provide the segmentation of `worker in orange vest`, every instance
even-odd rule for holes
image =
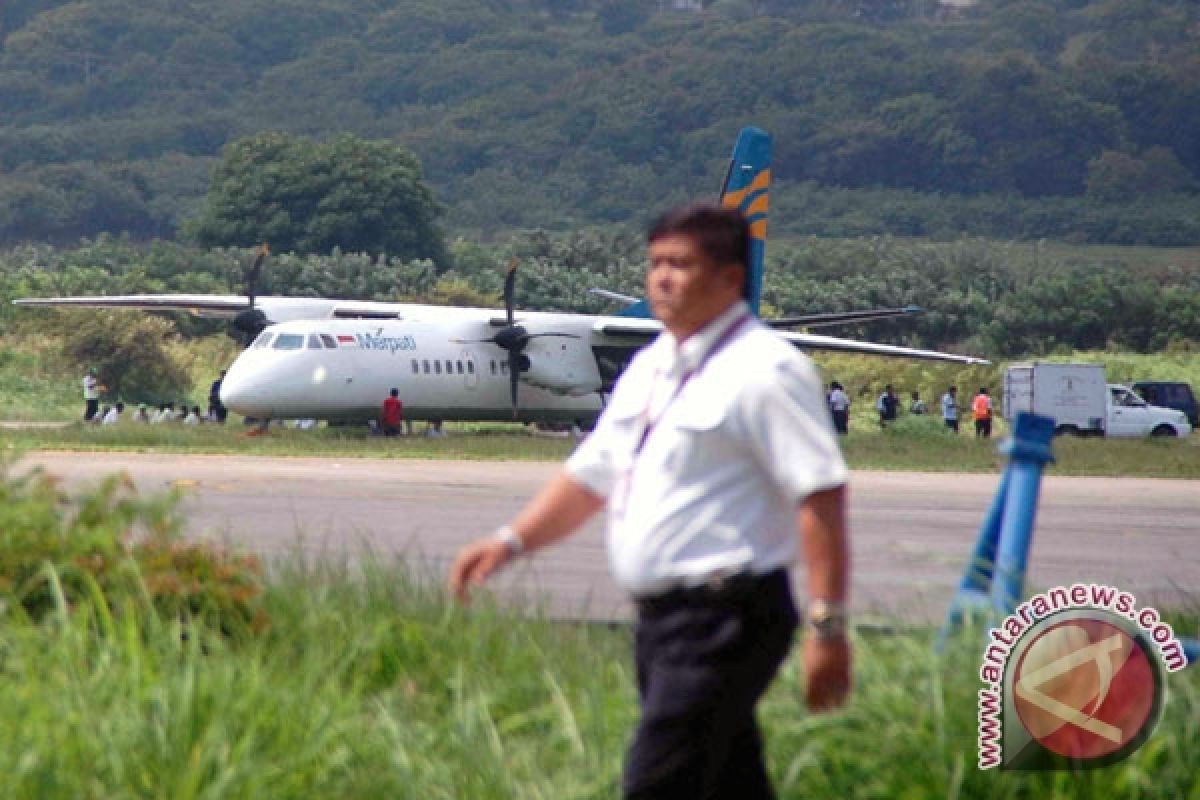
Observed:
[[[976,437],[990,438],[993,412],[993,404],[986,387],[982,387],[972,401],[972,407]]]

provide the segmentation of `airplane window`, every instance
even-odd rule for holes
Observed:
[[[323,345],[318,334],[309,334],[307,343],[308,349],[323,349]]]
[[[336,349],[337,346],[336,342],[332,336],[327,334],[320,334],[321,341],[322,341],[326,349]]]
[[[507,362],[500,362],[500,368],[502,374],[507,375],[508,373],[508,366]]]
[[[412,370],[413,374],[419,374],[419,364],[418,360],[414,359],[411,362]]]
[[[463,362],[457,360],[456,365],[456,370],[458,374],[464,374],[464,369]]]
[[[435,373],[439,375],[441,374],[441,361],[435,361],[434,364]]]
[[[274,349],[285,350],[292,350],[303,349],[305,336],[299,334],[288,334],[284,333],[278,335],[273,345]]]
[[[494,359],[490,363],[490,370],[492,375],[497,375],[497,365]]]
[[[428,360],[423,360],[423,370],[424,374],[430,374],[430,364]]]
[[[452,362],[450,360],[446,360],[445,364],[446,368],[446,374],[453,374],[454,371]]]
[[[263,348],[269,346],[274,335],[272,332],[263,332],[256,339],[252,346],[256,348]]]
[[[475,374],[474,366],[473,362],[467,361],[467,370],[468,374]]]

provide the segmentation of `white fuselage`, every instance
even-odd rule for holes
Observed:
[[[477,341],[494,335],[498,327],[488,323],[504,313],[477,309],[410,306],[402,319],[298,320],[270,326],[230,367],[221,387],[222,402],[234,412],[258,418],[376,419],[391,388],[397,388],[406,419],[477,420],[513,420],[507,351],[492,343]],[[530,359],[531,369],[520,374],[518,420],[591,423],[603,408],[602,383],[591,346],[596,337],[592,329],[596,316],[525,312],[517,320],[540,332],[551,331],[573,334],[569,337],[541,336],[531,339],[524,352]]]

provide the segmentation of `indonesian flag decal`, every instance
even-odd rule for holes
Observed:
[[[339,347],[357,347],[357,340],[353,335],[343,334],[339,334],[336,336]]]

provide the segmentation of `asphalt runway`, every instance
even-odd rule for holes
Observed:
[[[418,572],[441,580],[458,546],[506,521],[558,467],[548,463],[244,457],[224,455],[37,453],[23,457],[15,472],[37,465],[62,478],[68,487],[91,484],[113,472],[125,471],[143,493],[179,486],[184,492],[188,536],[220,539],[273,559],[301,552],[316,559],[403,558]],[[1043,481],[1027,589],[1080,581],[1106,583],[1134,593],[1140,604],[1200,607],[1200,481],[1117,478],[1048,477]],[[851,474],[850,519],[853,556],[853,605],[862,618],[940,620],[957,584],[1000,476],[860,471]],[[494,586],[503,597],[534,603],[555,616],[621,620],[629,615],[628,603],[609,578],[599,519],[568,540],[509,569]],[[796,571],[797,586],[803,586],[803,567]]]

